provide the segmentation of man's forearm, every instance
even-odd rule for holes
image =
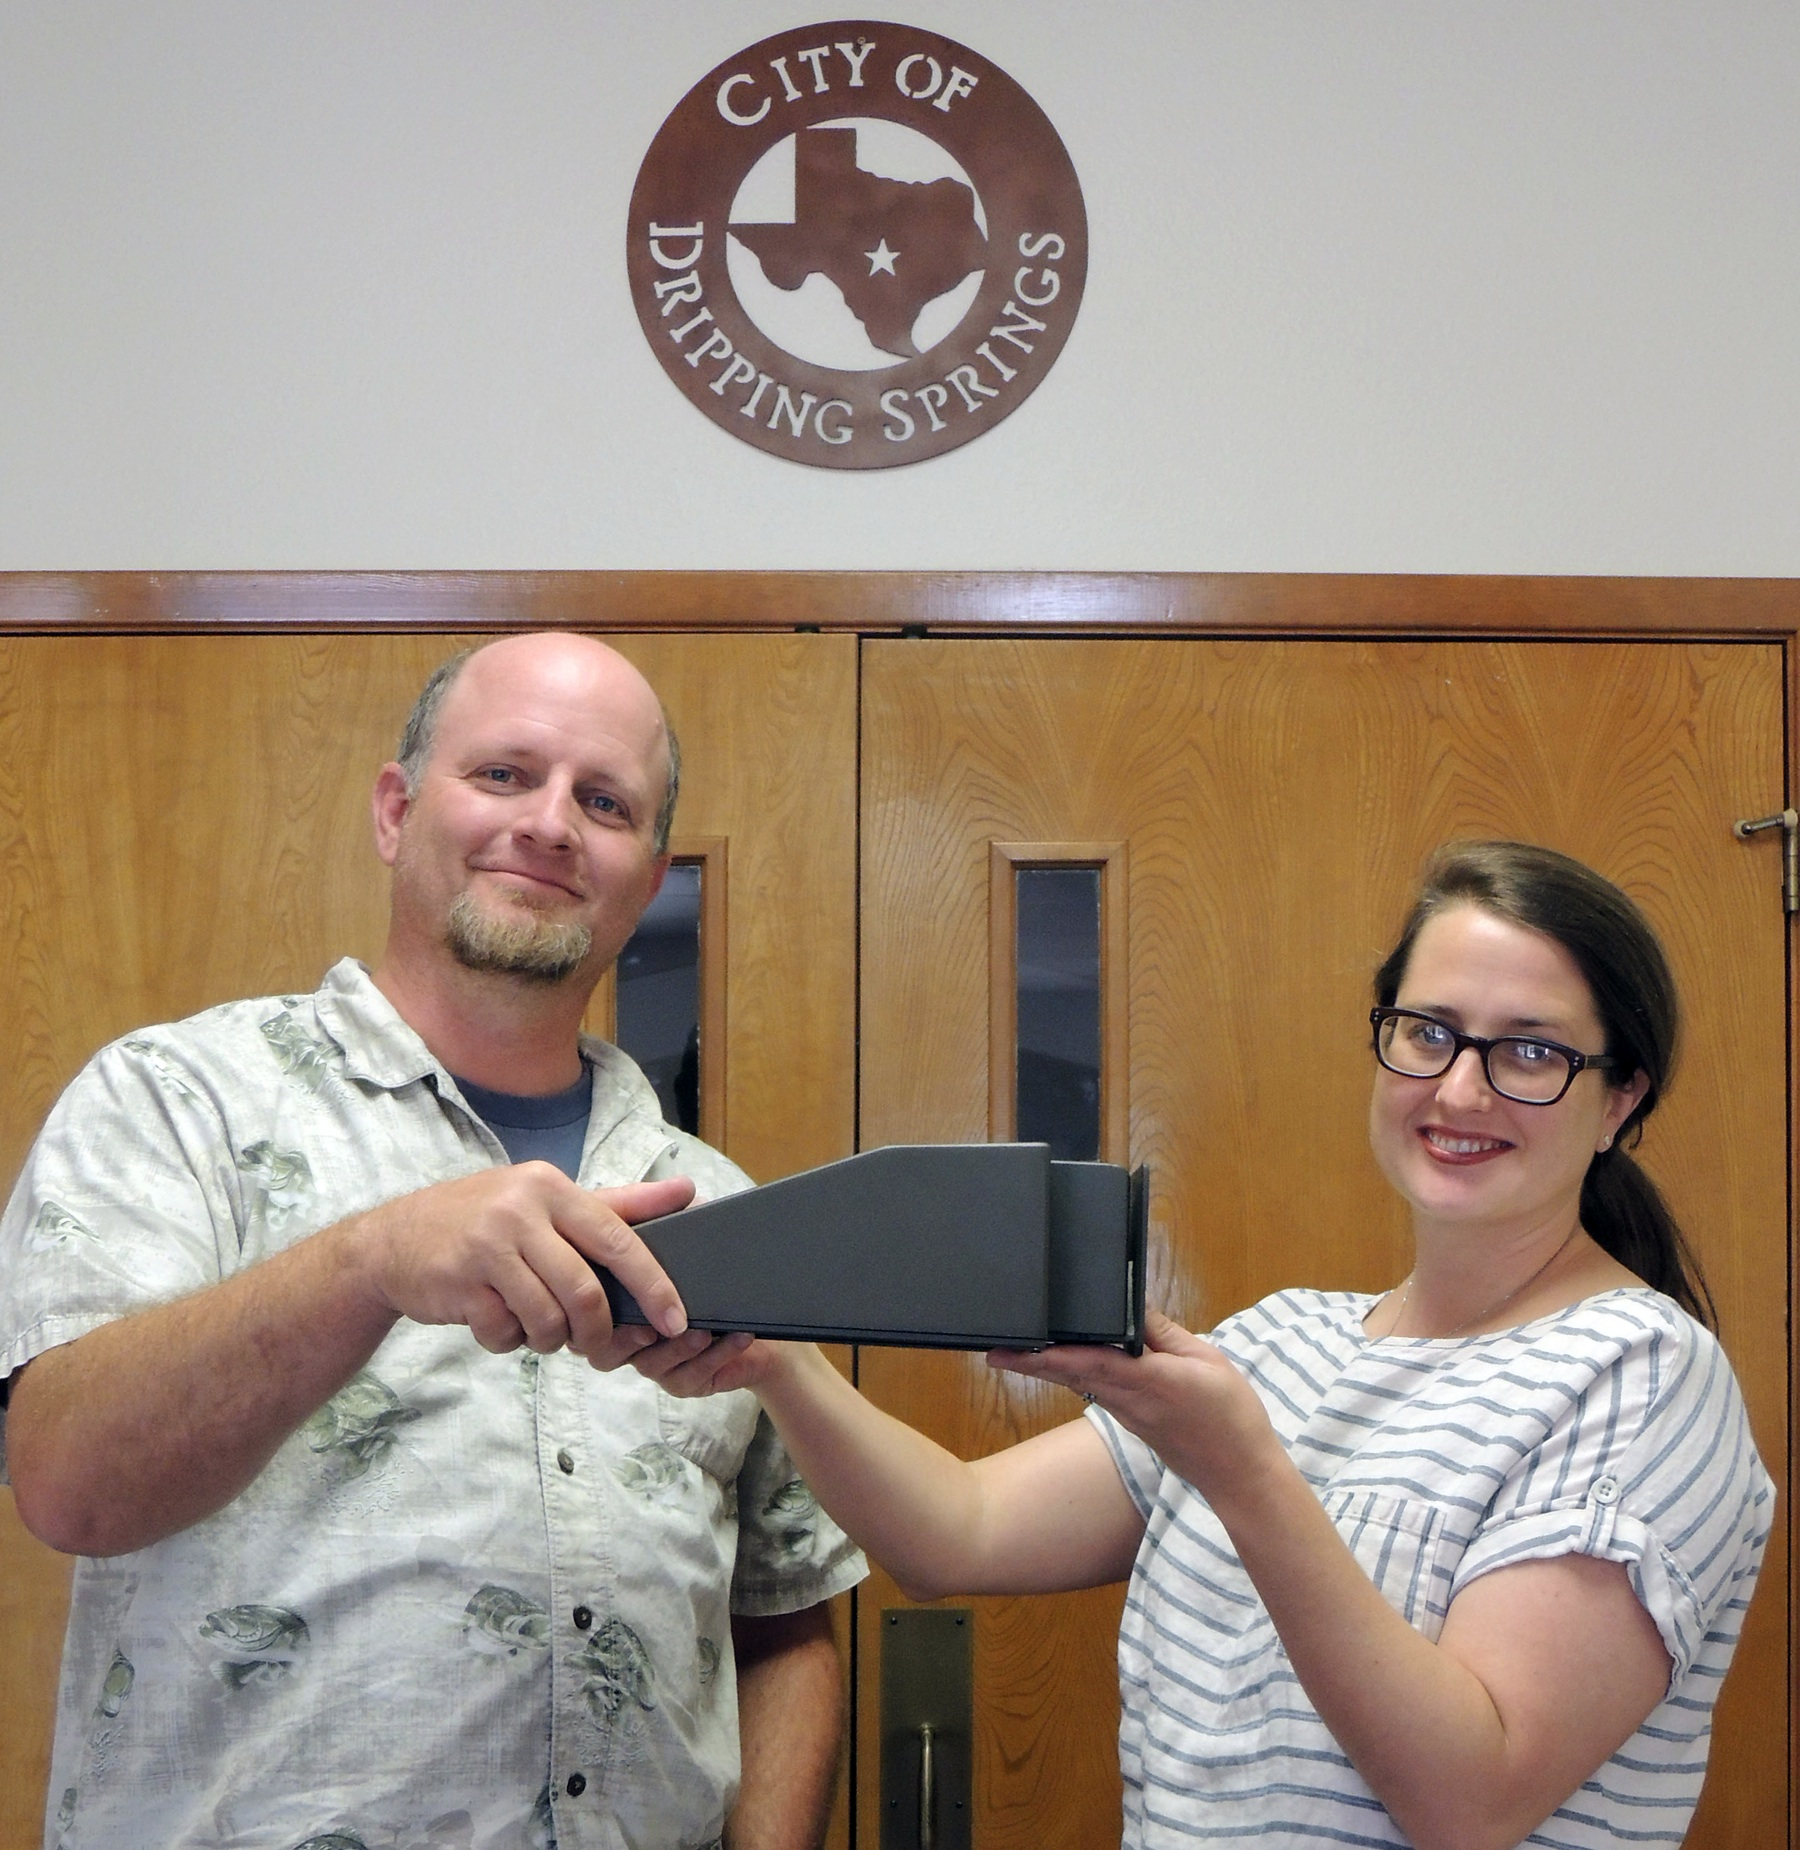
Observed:
[[[737,1660],[742,1773],[739,1797],[724,1834],[725,1850],[817,1850],[828,1826],[838,1772],[843,1729],[844,1679],[828,1606],[821,1604],[794,1614],[765,1619],[732,1621]]]
[[[497,1166],[413,1191],[329,1226],[285,1251],[190,1297],[127,1317],[36,1358],[16,1381],[8,1417],[9,1466],[21,1519],[42,1539],[67,1552],[114,1554],[142,1547],[216,1512],[249,1485],[283,1441],[361,1367],[400,1317],[437,1325],[463,1324],[484,1347],[502,1353],[526,1341],[546,1352],[566,1344],[601,1368],[618,1364],[649,1338],[649,1332],[614,1332],[596,1263],[616,1273],[669,1336],[682,1326],[675,1289],[619,1212],[647,1218],[686,1205],[692,1184],[676,1180],[584,1191],[547,1163]]]
[[[188,1297],[128,1316],[37,1357],[15,1380],[7,1417],[8,1468],[22,1522],[39,1538],[64,1552],[110,1556],[144,1547],[217,1511],[249,1485],[283,1441],[363,1365],[395,1322],[394,1313],[355,1284],[344,1260],[354,1223],[341,1223],[244,1272]]]

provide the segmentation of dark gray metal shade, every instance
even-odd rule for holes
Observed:
[[[637,1231],[674,1281],[693,1327],[811,1340],[970,1349],[1081,1341],[1141,1348],[1148,1179],[1114,1164],[1053,1162],[1043,1144],[887,1146],[640,1225]],[[602,1272],[616,1322],[643,1324],[643,1312],[616,1279]]]

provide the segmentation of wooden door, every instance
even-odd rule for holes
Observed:
[[[386,875],[370,848],[368,792],[423,678],[463,637],[20,638],[0,643],[0,1046],[0,1179],[8,1188],[55,1095],[96,1046],[140,1024],[182,1016],[225,998],[309,987],[340,953],[375,957],[385,934]],[[686,748],[677,838],[720,841],[728,896],[725,957],[726,1147],[759,1180],[848,1154],[853,1139],[856,645],[850,637],[690,635],[616,639],[657,685]],[[0,1506],[0,1846],[38,1842],[69,1566],[19,1529],[6,1491]]]
[[[907,640],[864,645],[861,1145],[990,1136],[990,843],[1124,843],[1126,969],[1106,973],[1124,1014],[1128,1159],[1153,1169],[1151,1298],[1200,1329],[1283,1285],[1384,1289],[1407,1269],[1406,1219],[1366,1150],[1368,989],[1429,848],[1451,837],[1525,836],[1579,855],[1642,901],[1667,942],[1688,1008],[1685,1066],[1643,1149],[1703,1255],[1766,1465],[1780,1481],[1787,1461],[1785,929],[1770,860],[1732,839],[1731,820],[1783,806],[1783,668],[1778,646],[1664,643]],[[1120,1832],[1112,1642],[1122,1594],[1114,1590],[1053,1599],[977,1601],[976,1842],[984,1850],[1099,1850]],[[1755,1850],[1787,1840],[1787,1578],[1784,1491],[1779,1530],[1717,1718],[1713,1764],[1692,1844]],[[863,1391],[966,1456],[990,1451],[1077,1411],[1061,1390],[989,1374],[978,1357],[863,1349]],[[878,1765],[879,1612],[905,1602],[880,1574],[860,1597],[860,1761]],[[859,1792],[860,1843],[880,1842],[873,1778]]]

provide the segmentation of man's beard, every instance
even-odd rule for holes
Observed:
[[[593,942],[591,928],[577,921],[562,921],[513,909],[497,916],[486,911],[465,891],[454,899],[446,921],[446,943],[459,962],[472,971],[510,975],[547,985],[558,983],[573,974],[589,956]]]

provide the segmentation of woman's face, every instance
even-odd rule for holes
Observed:
[[[1616,1087],[1613,1073],[1583,1069],[1560,1101],[1548,1106],[1517,1103],[1492,1091],[1476,1050],[1464,1048],[1445,1074],[1413,1079],[1377,1066],[1370,1115],[1371,1147],[1387,1179],[1411,1205],[1418,1224],[1504,1226],[1526,1235],[1540,1225],[1572,1226],[1584,1174],[1603,1138],[1615,1133],[1648,1085],[1642,1074]],[[1596,1055],[1604,1050],[1604,1034],[1588,987],[1571,955],[1555,940],[1472,904],[1459,904],[1434,915],[1418,934],[1394,1005],[1431,1014],[1464,1033],[1483,1038],[1527,1033]]]

